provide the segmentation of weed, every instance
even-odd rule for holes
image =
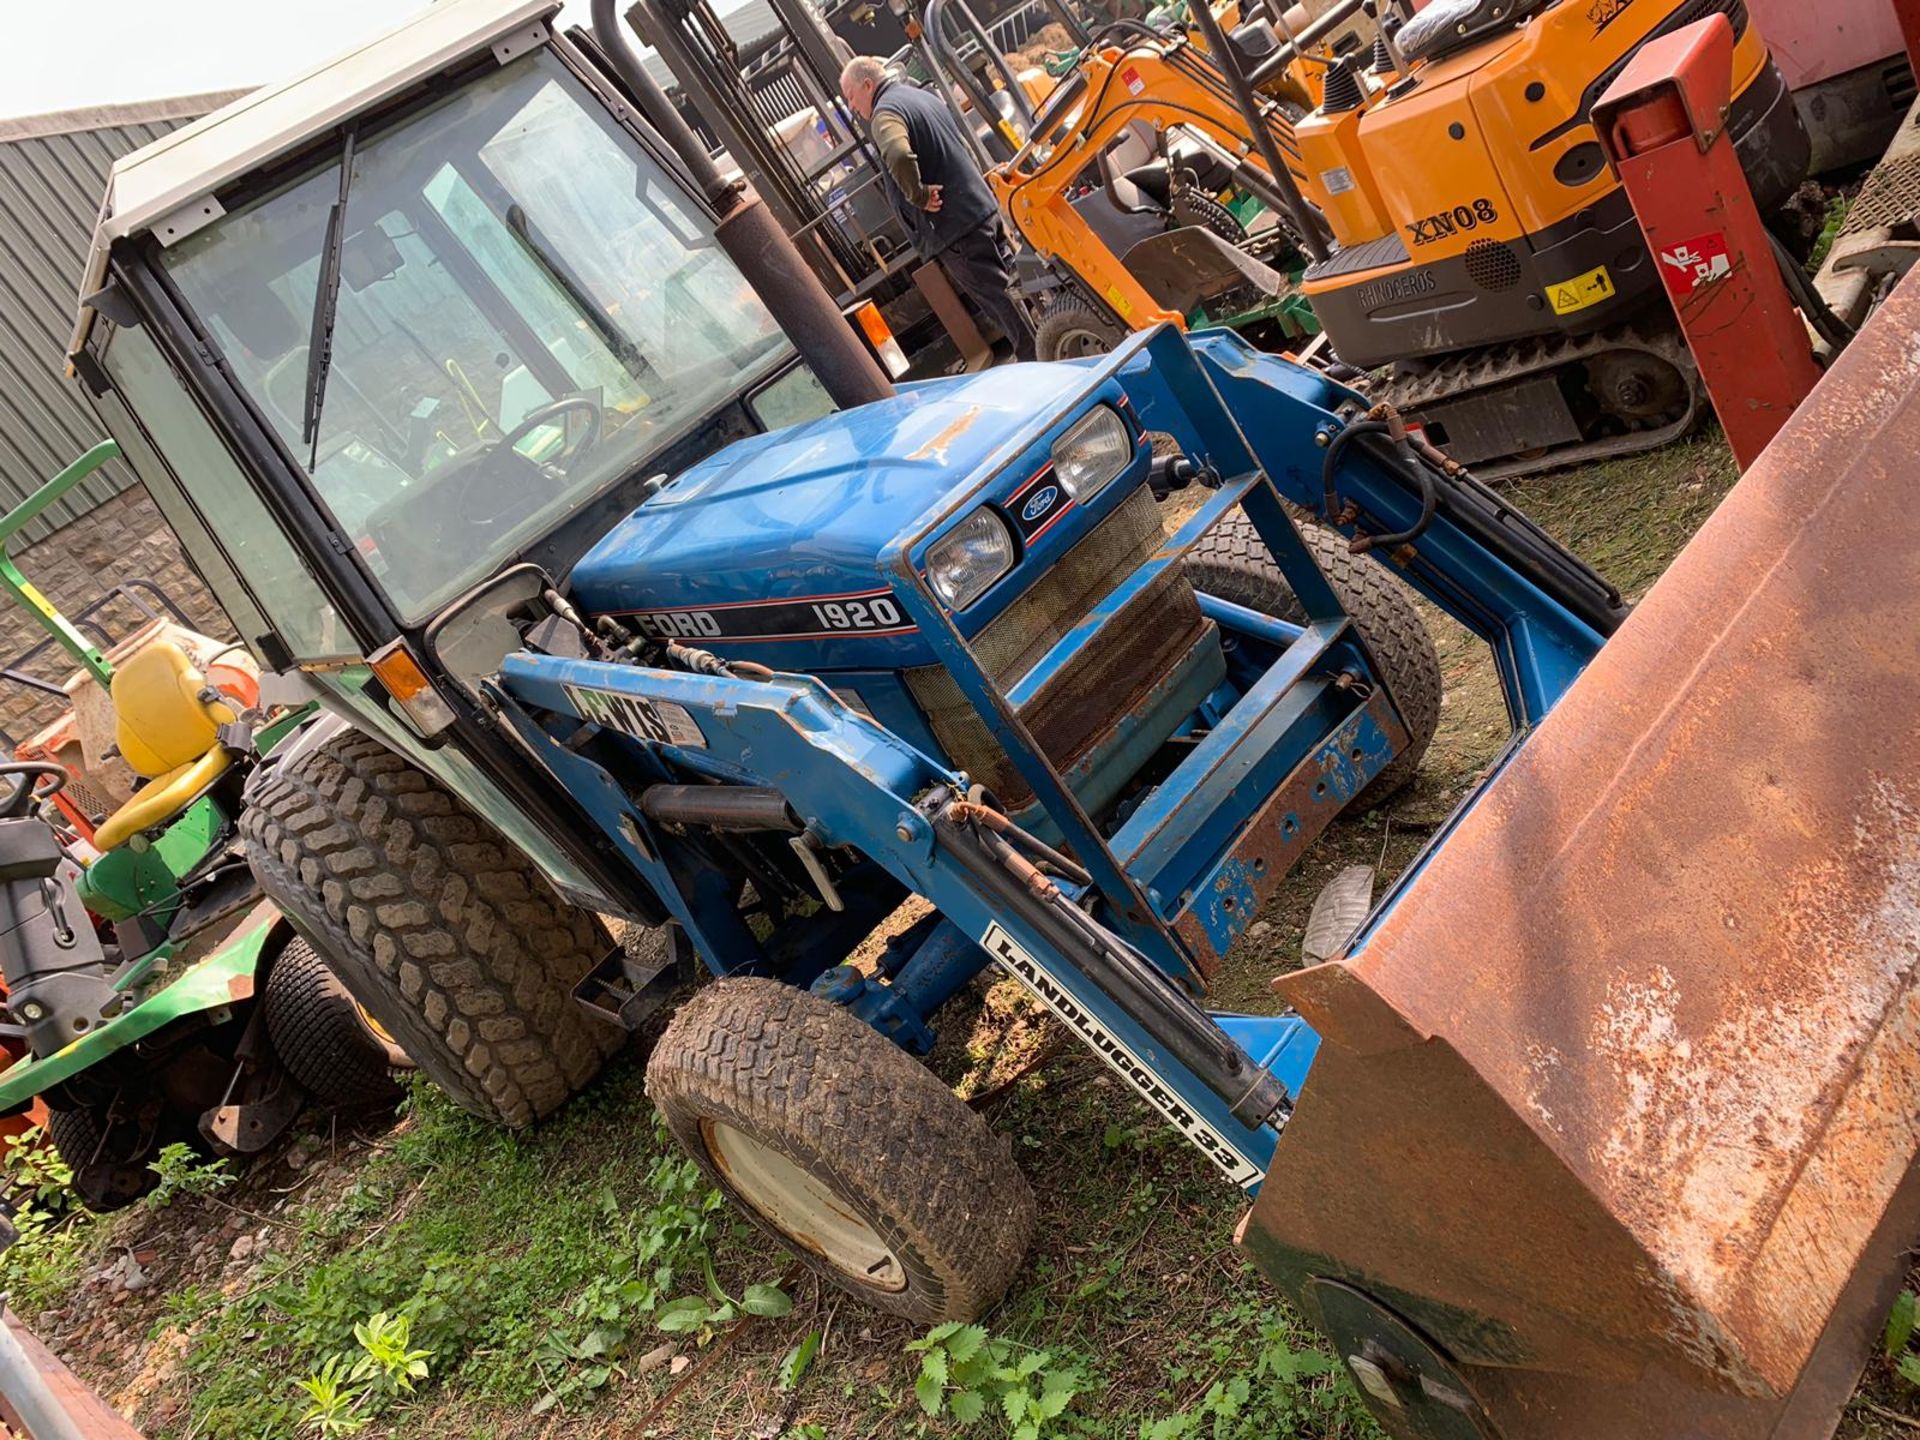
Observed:
[[[412,1319],[406,1314],[390,1315],[380,1312],[354,1327],[353,1335],[363,1351],[366,1376],[375,1388],[389,1394],[412,1391],[415,1380],[426,1378],[429,1372],[430,1351],[411,1348]]]
[[[164,1147],[149,1167],[159,1178],[159,1183],[145,1198],[144,1203],[151,1209],[165,1208],[181,1195],[200,1196],[208,1195],[233,1183],[237,1178],[224,1158],[207,1160],[187,1144],[176,1142]]]
[[[412,1393],[415,1382],[429,1375],[429,1352],[412,1347],[410,1317],[380,1312],[353,1326],[353,1335],[360,1352],[356,1355],[336,1354],[327,1357],[316,1373],[295,1382],[310,1400],[298,1423],[322,1438],[345,1435],[361,1429],[395,1399]]]
[[[761,1283],[747,1286],[742,1299],[735,1300],[720,1286],[714,1273],[710,1255],[702,1255],[702,1264],[708,1294],[677,1299],[661,1309],[656,1318],[657,1328],[668,1333],[698,1332],[704,1337],[719,1327],[730,1323],[743,1314],[766,1318],[777,1318],[791,1312],[792,1300],[777,1286]]]
[[[79,1207],[71,1189],[71,1171],[37,1126],[8,1139],[0,1156],[0,1180],[14,1209],[12,1223],[17,1237],[0,1258],[0,1285],[16,1307],[29,1313],[67,1291],[75,1283],[96,1248],[94,1217]]]
[[[931,1419],[948,1413],[961,1426],[972,1426],[991,1414],[1003,1420],[1013,1440],[1038,1440],[1057,1431],[1055,1425],[1084,1386],[1086,1377],[1078,1367],[1055,1365],[1052,1351],[1025,1347],[1003,1337],[994,1337],[983,1326],[946,1322],[905,1348],[921,1355],[921,1366],[913,1388],[917,1401]]]
[[[1882,1336],[1882,1350],[1885,1357],[1893,1362],[1897,1373],[1908,1385],[1920,1387],[1920,1356],[1913,1353],[1909,1348],[1920,1319],[1920,1298],[1910,1289],[1903,1289],[1896,1299],[1887,1319]]]
[[[779,1389],[788,1392],[796,1390],[807,1372],[822,1343],[822,1332],[816,1330],[809,1332],[786,1353],[776,1371],[776,1381]]]
[[[298,1424],[317,1435],[330,1438],[355,1433],[369,1423],[370,1417],[359,1409],[365,1388],[351,1379],[351,1363],[340,1355],[327,1358],[317,1374],[297,1380],[297,1385],[309,1396],[309,1406],[299,1417]]]
[[[1812,248],[1804,269],[1811,275],[1817,274],[1825,260],[1852,204],[1851,196],[1836,196],[1830,201],[1824,216],[1821,230]]]
[[[4,1154],[0,1154],[0,1171],[10,1196],[16,1204],[24,1201],[45,1217],[57,1216],[73,1208],[72,1172],[39,1126],[34,1126],[16,1136],[6,1137]]]

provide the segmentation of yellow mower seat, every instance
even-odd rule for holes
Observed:
[[[235,721],[235,713],[225,702],[201,698],[208,690],[207,681],[180,645],[169,640],[152,644],[130,657],[114,671],[110,692],[115,714],[117,746],[126,762],[149,781],[97,829],[93,844],[102,851],[113,849],[135,835],[163,824],[186,809],[231,766],[233,756],[219,741],[219,726]]]

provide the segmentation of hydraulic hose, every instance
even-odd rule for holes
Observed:
[[[1401,441],[1402,454],[1379,457],[1386,461],[1403,459],[1419,487],[1421,495],[1421,510],[1415,523],[1404,531],[1385,534],[1358,536],[1350,547],[1351,552],[1358,554],[1377,547],[1392,548],[1409,543],[1425,533],[1437,511],[1438,495],[1433,476],[1427,463]]]
[[[1827,303],[1806,275],[1805,271],[1779,238],[1769,228],[1768,239],[1783,280],[1795,302],[1819,336],[1829,345],[1836,356],[1843,350],[1856,332]]]
[[[1340,457],[1347,445],[1362,435],[1389,435],[1392,429],[1386,422],[1378,420],[1360,420],[1335,432],[1329,441],[1323,461],[1323,518],[1330,524],[1336,523],[1340,508],[1338,501],[1336,472]]]

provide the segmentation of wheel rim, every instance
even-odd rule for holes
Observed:
[[[1085,358],[1105,354],[1110,347],[1106,336],[1092,329],[1082,328],[1073,328],[1064,331],[1054,344],[1054,359],[1070,359]]]
[[[864,1285],[888,1291],[903,1291],[907,1285],[906,1269],[883,1239],[843,1197],[784,1155],[737,1128],[719,1120],[701,1122],[709,1155],[738,1195],[794,1245],[812,1253]]]
[[[406,1054],[403,1048],[382,1023],[363,1005],[357,1000],[351,1000],[354,1010],[359,1021],[384,1051],[387,1065],[392,1069],[411,1070],[415,1068],[414,1062]]]

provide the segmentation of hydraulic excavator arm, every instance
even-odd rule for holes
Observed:
[[[1178,126],[1231,162],[1237,180],[1258,194],[1275,188],[1223,77],[1200,50],[1182,39],[1158,43],[1144,39],[1090,50],[1083,55],[1077,77],[1063,85],[1037,116],[1033,137],[1012,159],[987,177],[1006,217],[1029,247],[1068,270],[1092,298],[1107,307],[1126,327],[1139,330],[1164,321],[1185,328],[1187,315],[1160,303],[1071,203],[1080,177],[1131,127],[1142,120],[1161,132]],[[1276,101],[1262,100],[1262,114],[1280,154],[1298,158],[1291,125]]]

